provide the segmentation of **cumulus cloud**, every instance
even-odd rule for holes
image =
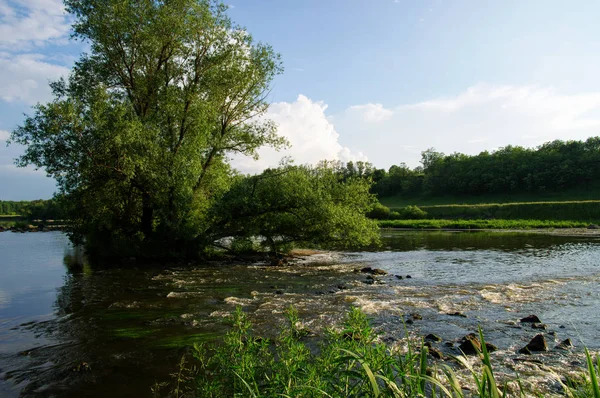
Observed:
[[[70,25],[61,0],[22,0],[18,1],[8,0],[0,0],[0,48],[17,49],[22,50],[41,45],[45,45],[49,42],[60,43],[65,41],[69,33]]]
[[[350,107],[344,111],[330,117],[342,137],[342,143],[348,142],[368,155],[376,166],[385,168],[403,161],[412,166],[418,165],[421,151],[431,147],[446,153],[459,152],[474,154],[508,145],[535,146],[554,139],[581,139],[600,134],[600,92],[578,94],[563,94],[550,87],[524,86],[505,86],[478,84],[456,95],[387,108],[379,104],[369,104]]]
[[[290,142],[290,148],[278,152],[271,148],[262,148],[259,152],[260,157],[258,161],[247,157],[237,156],[232,159],[233,166],[242,172],[251,173],[259,172],[269,167],[276,167],[282,158],[287,157],[293,158],[296,164],[315,164],[322,160],[340,160],[345,161],[368,160],[361,152],[355,153],[347,147],[343,147],[339,142],[339,136],[334,126],[328,119],[325,113],[327,105],[321,102],[315,102],[303,95],[299,95],[293,103],[283,102],[275,103],[270,106],[267,117],[275,122],[278,126],[278,133]]]
[[[51,92],[48,83],[68,74],[69,68],[49,62],[45,56],[40,54],[29,54],[13,55],[6,53],[0,53],[0,99],[7,102],[12,102],[19,101],[29,105],[39,102],[44,102],[49,100],[51,96]]]

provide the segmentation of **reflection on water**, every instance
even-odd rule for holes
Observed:
[[[226,317],[237,305],[241,305],[263,334],[273,335],[281,321],[283,309],[294,304],[311,329],[318,333],[341,318],[349,305],[359,306],[370,315],[386,342],[403,339],[407,314],[419,313],[420,319],[407,326],[412,336],[437,333],[447,342],[454,342],[480,325],[490,340],[501,349],[495,354],[508,373],[514,366],[515,352],[538,332],[515,322],[521,317],[535,312],[547,325],[547,337],[552,343],[568,337],[599,350],[600,315],[597,310],[600,300],[597,284],[600,280],[599,240],[529,234],[410,232],[384,232],[384,251],[373,252],[320,254],[310,261],[283,268],[241,265],[220,266],[211,264],[183,268],[91,269],[79,251],[72,249],[63,233],[0,234],[2,265],[0,269],[0,396],[81,396],[131,396],[148,395],[153,382],[166,380],[189,343],[219,337],[228,327]],[[577,349],[575,354],[554,351],[543,355],[546,365],[559,367],[580,359]],[[367,266],[384,269],[390,273],[368,282],[365,274],[354,271]],[[536,375],[519,363],[521,372]],[[458,311],[467,317],[447,315]]]

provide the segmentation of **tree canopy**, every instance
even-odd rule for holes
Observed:
[[[112,0],[65,0],[67,10],[74,15],[73,37],[89,43],[91,50],[75,63],[68,78],[51,84],[54,99],[50,103],[36,105],[33,115],[11,134],[11,141],[27,146],[26,151],[18,160],[19,165],[33,164],[44,169],[58,181],[59,192],[72,224],[74,238],[121,253],[139,252],[149,247],[163,252],[183,247],[196,251],[216,234],[217,224],[228,218],[237,219],[234,195],[247,193],[244,187],[255,181],[237,176],[227,161],[234,154],[256,156],[258,147],[266,145],[280,148],[287,142],[276,134],[276,126],[264,116],[271,82],[282,70],[280,59],[270,46],[254,42],[250,33],[230,22],[223,4],[203,0],[134,1]],[[279,214],[284,206],[274,197],[258,204],[257,211],[270,213],[269,205]],[[254,217],[251,225],[240,233],[263,233]],[[280,228],[292,228],[289,222],[279,221]],[[282,186],[274,185],[284,203]],[[339,239],[333,229],[329,240]],[[287,179],[298,172],[285,171]],[[268,232],[276,234],[275,223]]]

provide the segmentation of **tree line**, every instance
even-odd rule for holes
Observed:
[[[65,210],[59,200],[53,199],[47,200],[17,201],[0,201],[0,215],[11,216],[21,216],[31,220],[64,220],[66,216]]]
[[[363,162],[349,162],[343,172],[346,177],[357,176],[369,178],[373,181],[372,192],[380,196],[392,196],[415,197],[454,195],[472,195],[555,192],[575,188],[590,188],[600,183],[600,137],[591,137],[584,141],[565,141],[557,140],[545,143],[535,148],[526,148],[519,146],[507,146],[494,151],[485,151],[475,155],[469,155],[458,153],[447,155],[432,148],[422,152],[421,165],[414,168],[409,167],[403,163],[391,166],[388,170],[374,168],[371,164]]]

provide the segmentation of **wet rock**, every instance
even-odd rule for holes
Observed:
[[[446,342],[443,344],[447,347],[454,347],[454,343],[452,342],[448,342],[450,341]]]
[[[281,290],[277,290],[276,289],[275,294],[279,295],[283,295],[285,293]]]
[[[416,313],[411,313],[409,316],[414,320],[422,320],[423,318],[420,314]]]
[[[475,335],[471,334],[464,337],[462,342],[458,348],[466,355],[474,355],[478,354],[481,350],[481,344],[478,338]]]
[[[444,359],[444,357],[441,351],[438,349],[437,348],[428,346],[428,352],[433,358],[438,359]]]
[[[588,229],[592,229],[597,230],[595,229],[600,229],[600,226],[595,224],[591,224],[586,228]]]
[[[386,275],[389,273],[386,271],[381,269],[368,267],[365,267],[359,270],[361,271],[359,272],[366,273],[373,275]]]
[[[555,348],[557,349],[561,349],[566,350],[573,347],[572,341],[571,341],[569,337],[558,344]]]
[[[366,278],[366,280],[374,280],[375,279],[372,275],[368,275]]]
[[[410,275],[406,275],[406,279],[410,279],[413,277]]]
[[[404,279],[403,276],[399,275],[395,275],[396,278],[400,280],[403,280]]]
[[[447,313],[447,315],[454,316],[456,316],[465,318],[468,317],[464,314],[460,312],[457,311],[452,313]]]
[[[339,290],[344,290],[348,289],[348,286],[345,284],[338,284],[337,287]]]
[[[564,329],[567,327],[563,325],[560,325],[559,327],[560,329]]]
[[[491,343],[485,342],[486,350],[490,353],[498,350],[498,347]]]
[[[442,341],[442,338],[437,335],[433,334],[427,334],[429,335],[425,336],[425,340],[429,341],[440,342]]]
[[[532,355],[531,351],[529,350],[527,346],[522,348],[517,352],[519,353],[527,355]]]
[[[541,323],[541,321],[539,317],[533,314],[526,317],[520,319],[520,322],[523,323]]]
[[[534,329],[545,330],[547,329],[547,325],[542,323],[534,323],[530,326]]]
[[[411,319],[408,319],[404,322],[408,325],[411,325],[415,322]]]
[[[526,348],[531,352],[548,351],[548,348],[546,340],[543,334],[538,334],[527,344],[525,348]]]
[[[376,282],[372,279],[367,279],[367,280],[363,282],[368,285],[372,285]]]

